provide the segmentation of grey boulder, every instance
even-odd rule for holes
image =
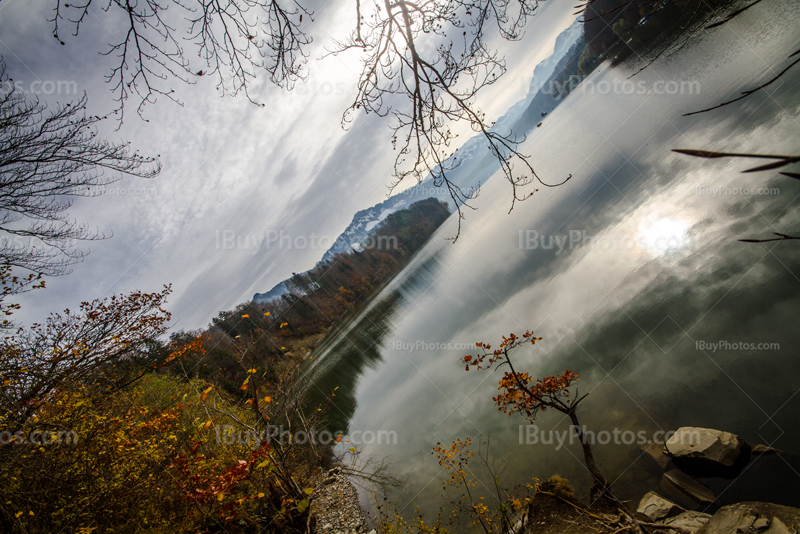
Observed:
[[[800,509],[776,504],[757,502],[745,502],[721,507],[696,534],[742,534],[746,533],[769,534],[790,534],[800,532]]]
[[[666,444],[667,451],[676,465],[686,472],[698,476],[720,476],[735,475],[749,461],[750,451],[750,446],[740,437],[734,434],[717,430],[694,427],[681,427],[670,438]]]
[[[710,514],[694,511],[687,511],[675,516],[664,520],[663,523],[667,526],[676,527],[677,530],[669,529],[668,532],[687,532],[696,533],[705,525],[709,522],[712,517]]]
[[[658,521],[668,517],[675,516],[685,511],[685,509],[653,492],[648,492],[641,500],[637,509],[637,512],[641,513],[648,517],[651,521]]]

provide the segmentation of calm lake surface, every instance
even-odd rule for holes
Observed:
[[[455,236],[456,220],[453,216],[372,303],[313,354],[314,394],[335,394],[328,429],[365,437],[356,445],[361,459],[387,460],[405,485],[391,494],[402,508],[413,499],[427,513],[444,504],[441,483],[446,477],[430,452],[435,443],[490,435],[494,457],[503,462],[508,486],[561,473],[585,494],[591,480],[584,467],[579,444],[524,443],[527,432],[567,431],[569,421],[559,413],[544,412],[534,430],[520,429],[526,420],[499,413],[493,404],[500,373],[466,371],[458,359],[472,352],[466,345],[481,341],[497,344],[501,335],[531,329],[544,340],[515,353],[516,367],[542,377],[570,369],[580,374],[580,392],[591,392],[578,414],[590,431],[653,433],[691,425],[736,432],[752,443],[766,443],[789,452],[785,458],[766,459],[737,480],[709,482],[725,504],[747,498],[800,505],[800,468],[792,455],[800,453],[800,242],[742,243],[737,239],[772,237],[772,231],[800,236],[800,181],[771,172],[740,173],[766,160],[702,160],[671,152],[673,148],[800,154],[800,67],[791,70],[774,87],[716,111],[688,117],[682,114],[718,104],[769,78],[789,63],[800,38],[800,3],[769,0],[632,78],[649,91],[661,82],[699,82],[673,94],[614,94],[639,66],[601,67],[552,112],[523,144],[543,180],[556,183],[573,174],[566,186],[540,190],[510,213],[510,186],[500,175],[485,184],[455,245],[445,238]],[[595,446],[599,465],[623,499],[635,499],[652,489],[675,497],[635,442]],[[393,432],[397,443],[364,443],[381,431]],[[365,490],[361,498],[367,506],[374,499]],[[475,471],[489,485],[485,471]]]

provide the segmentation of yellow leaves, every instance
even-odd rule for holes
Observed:
[[[270,461],[269,459],[265,459],[256,466],[256,469],[261,469],[269,466],[270,465]]]
[[[248,314],[245,314],[241,315],[241,318],[250,318],[250,315]]]
[[[272,314],[269,312],[265,312],[264,315],[266,317],[270,316]]]
[[[245,391],[249,388],[248,387],[247,385],[252,375],[248,375],[246,379],[244,381],[240,389],[244,391]]]
[[[208,429],[213,423],[211,420],[207,420],[203,425],[203,429]]]
[[[270,403],[272,400],[273,399],[269,396],[265,396],[263,400],[266,403]]]
[[[304,489],[304,492],[309,495],[310,495],[313,493],[314,489],[313,487],[308,487]]]
[[[248,373],[252,374],[257,373],[257,369],[253,368],[252,368],[248,370]]]
[[[21,511],[15,514],[16,519],[17,518],[18,518],[23,515],[24,512]]]
[[[220,493],[217,497],[217,501],[221,501],[220,502],[224,499],[224,493]]]
[[[265,495],[265,493],[261,492],[260,491],[257,495],[257,499],[258,497],[259,499],[264,497]]]
[[[357,447],[350,447],[349,450],[354,453],[355,453],[357,449],[355,448]]]
[[[297,506],[297,510],[299,513],[303,513],[308,507],[310,503],[307,499],[304,499],[299,502]]]
[[[280,324],[280,329],[284,328],[283,327],[288,325],[288,322],[284,322]]]
[[[208,397],[208,393],[212,390],[214,386],[212,385],[202,392],[200,396],[200,400],[204,402],[207,398]]]
[[[282,346],[281,349],[282,351],[286,351],[286,348]]]

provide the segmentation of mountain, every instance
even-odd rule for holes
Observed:
[[[289,291],[286,285],[286,281],[282,281],[265,293],[256,293],[252,300],[255,303],[265,303],[280,297],[285,294]]]
[[[554,89],[572,74],[577,74],[576,65],[584,47],[583,32],[583,23],[578,19],[556,37],[553,54],[535,66],[526,97],[510,107],[508,111],[496,121],[492,129],[503,134],[511,133],[520,140],[536,128],[537,124],[560,103],[565,95]],[[447,191],[434,185],[430,177],[412,187],[396,194],[381,203],[357,212],[348,226],[321,258],[320,262],[327,262],[336,254],[358,248],[373,229],[391,214],[408,207],[415,202],[432,197],[445,202],[453,203]],[[475,135],[463,144],[449,160],[459,163],[449,174],[450,179],[464,190],[477,189],[499,169],[498,160],[490,153],[482,135]],[[253,302],[265,302],[279,297],[289,290],[282,281],[266,293],[255,293]]]
[[[561,74],[566,64],[579,56],[583,48],[583,23],[577,20],[555,39],[554,53],[536,66],[526,97],[518,102],[496,121],[493,130],[505,133],[511,132],[518,137],[526,136],[541,120],[542,113],[549,113],[557,106],[561,97],[553,88],[554,82]],[[381,203],[356,213],[349,225],[323,257],[321,261],[327,261],[335,254],[351,249],[365,239],[369,231],[391,213],[404,208],[416,200],[433,197],[446,202],[453,202],[445,189],[434,187],[432,177],[393,196]],[[477,188],[499,168],[495,158],[488,151],[483,136],[477,135],[468,140],[453,157],[461,163],[451,173],[452,180],[464,189]]]

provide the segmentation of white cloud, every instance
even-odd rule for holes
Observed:
[[[358,116],[346,132],[340,126],[341,114],[352,100],[360,66],[357,53],[320,60],[332,36],[342,36],[354,17],[349,2],[319,5],[311,27],[316,39],[310,53],[309,79],[289,93],[264,82],[252,93],[267,105],[260,109],[241,97],[220,99],[211,79],[199,78],[194,86],[175,86],[183,108],[163,98],[145,109],[146,123],[135,116],[132,105],[126,111],[126,121],[118,133],[111,123],[103,134],[114,140],[128,140],[143,154],[160,154],[165,169],[153,181],[125,178],[114,186],[132,193],[77,200],[70,214],[106,233],[113,231],[113,239],[86,244],[92,253],[69,276],[48,280],[48,288],[22,296],[23,311],[16,316],[25,323],[41,320],[46,313],[76,306],[80,301],[136,289],[155,291],[164,283],[173,283],[174,293],[169,304],[180,329],[202,327],[218,312],[250,298],[254,292],[266,290],[290,274],[310,268],[325,252],[319,249],[265,250],[218,250],[218,232],[230,230],[241,236],[263,236],[271,231],[293,236],[326,235],[334,239],[349,223],[355,212],[385,199],[394,157],[389,140],[388,119]],[[21,0],[4,0],[0,5],[0,48],[12,77],[21,80],[75,80],[80,91],[87,91],[93,113],[102,114],[113,108],[112,95],[102,80],[111,64],[97,52],[114,34],[93,17],[77,37],[66,38],[64,47],[51,37],[50,2],[35,4]],[[529,76],[537,62],[551,53],[554,37],[573,20],[571,5],[547,2],[542,12],[530,21],[526,38],[517,43],[493,42],[507,52],[508,76],[481,97],[490,115],[499,115],[520,97],[520,77]]]

